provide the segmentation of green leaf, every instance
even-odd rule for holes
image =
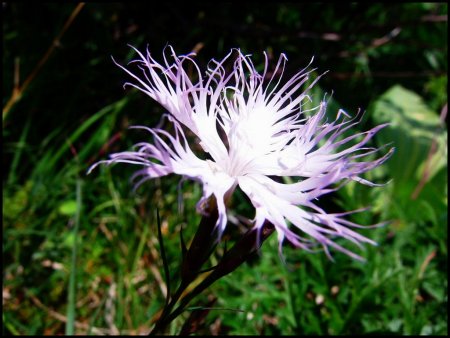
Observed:
[[[446,199],[442,202],[442,196],[446,194],[442,187],[446,186],[447,176],[441,173],[446,172],[447,162],[447,131],[440,120],[439,115],[428,107],[419,95],[396,84],[386,92],[371,105],[371,116],[376,124],[389,122],[390,126],[380,131],[377,141],[381,144],[391,143],[396,149],[391,159],[388,160],[385,166],[388,170],[387,176],[394,181],[378,196],[383,204],[389,203],[393,207],[385,208],[386,216],[400,219],[407,223],[411,221],[429,221],[437,223],[446,206]],[[441,200],[436,200],[437,196]]]
[[[58,211],[63,215],[71,216],[75,215],[77,208],[77,204],[76,200],[70,200],[63,202],[59,207]]]
[[[389,122],[390,126],[379,133],[379,139],[382,144],[391,143],[396,147],[395,153],[387,163],[390,169],[390,175],[394,178],[396,186],[412,180],[419,180],[422,176],[430,148],[434,139],[437,143],[437,150],[431,161],[429,179],[447,164],[446,150],[447,131],[442,127],[438,114],[427,107],[422,98],[415,93],[400,86],[396,85],[383,94],[371,107],[371,116],[376,124]]]

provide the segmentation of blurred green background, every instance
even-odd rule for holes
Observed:
[[[88,166],[113,152],[129,149],[134,142],[147,140],[148,134],[126,128],[131,125],[155,126],[164,110],[142,93],[122,87],[128,76],[112,62],[111,56],[124,65],[135,56],[127,44],[150,51],[161,62],[163,48],[170,43],[179,55],[197,50],[197,61],[203,70],[211,58],[220,59],[236,46],[253,57],[254,64],[262,66],[264,50],[274,62],[283,51],[288,57],[285,79],[307,65],[313,55],[318,74],[329,70],[312,92],[315,100],[332,95],[327,113],[333,117],[341,107],[354,116],[359,109],[366,111],[360,130],[388,121],[392,124],[373,140],[377,146],[390,143],[397,148],[393,158],[366,178],[389,185],[375,189],[353,183],[318,201],[329,211],[348,211],[371,205],[373,209],[351,217],[364,225],[390,220],[387,227],[360,231],[380,244],[362,251],[367,263],[356,262],[336,251],[332,262],[323,254],[311,254],[285,247],[286,266],[279,259],[275,235],[264,244],[261,254],[205,291],[193,306],[215,305],[200,315],[196,334],[432,334],[445,335],[448,329],[447,252],[447,3],[259,4],[254,3],[184,4],[161,3],[157,6],[138,4],[31,4],[2,2],[3,30],[3,148],[3,334],[146,334],[164,302],[165,285],[157,236],[155,214],[157,206],[174,281],[180,261],[179,229],[189,241],[200,218],[194,207],[202,193],[200,185],[187,181],[182,186],[182,196],[178,191],[179,177],[170,176],[148,182],[133,194],[129,178],[136,167],[124,165],[103,167],[86,176]],[[253,211],[241,194],[235,194],[232,216],[242,215],[253,216]],[[194,308],[172,323],[170,333],[177,333]],[[232,243],[242,229],[231,224],[224,239]]]

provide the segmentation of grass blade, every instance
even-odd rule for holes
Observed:
[[[77,179],[76,189],[76,193],[77,209],[75,216],[75,225],[73,230],[74,234],[74,241],[72,251],[72,256],[70,274],[68,293],[67,320],[65,333],[68,335],[74,335],[75,319],[75,304],[76,276],[77,270],[76,266],[77,254],[77,246],[78,238],[77,238],[79,226],[81,208],[82,206],[82,196],[81,179]]]
[[[19,165],[22,153],[25,147],[25,141],[28,135],[29,130],[31,123],[31,118],[27,119],[27,120],[23,130],[20,137],[11,165],[9,172],[8,183],[9,186],[15,183],[18,165]]]
[[[167,306],[169,302],[170,294],[170,277],[167,258],[166,258],[164,245],[162,235],[161,228],[161,224],[158,207],[156,210],[157,215],[158,231],[158,239],[160,246],[161,252],[161,256],[163,263],[164,270],[167,288],[166,303],[165,305]]]

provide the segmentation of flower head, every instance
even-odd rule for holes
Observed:
[[[295,246],[309,250],[314,245],[320,242],[329,256],[328,247],[333,247],[355,258],[361,257],[331,240],[336,236],[345,238],[359,245],[363,242],[376,243],[353,230],[361,226],[344,218],[350,213],[329,214],[314,203],[317,198],[334,190],[335,184],[354,180],[367,185],[376,185],[364,179],[360,175],[384,162],[391,154],[392,150],[376,160],[367,160],[367,156],[380,150],[365,146],[375,133],[386,125],[381,125],[365,132],[342,136],[359,122],[350,119],[343,111],[339,111],[335,120],[328,123],[325,118],[326,102],[322,101],[307,117],[303,105],[309,100],[308,91],[316,82],[308,82],[312,70],[303,69],[283,84],[282,79],[287,58],[282,53],[273,71],[269,74],[269,62],[266,53],[264,70],[259,74],[249,56],[243,55],[239,49],[231,71],[226,70],[225,65],[233,54],[233,50],[221,61],[211,60],[204,75],[190,55],[179,56],[169,47],[173,61],[169,62],[165,55],[163,65],[154,60],[148,51],[146,56],[137,50],[139,58],[133,62],[138,64],[142,72],[140,76],[121,66],[134,80],[130,85],[142,91],[163,106],[174,129],[172,134],[160,128],[138,127],[147,130],[153,137],[153,143],[138,143],[134,150],[112,154],[108,160],[98,162],[110,164],[119,162],[137,164],[143,167],[132,176],[138,186],[146,180],[174,173],[200,182],[203,186],[203,196],[197,205],[199,210],[205,201],[214,195],[219,215],[216,226],[221,234],[227,225],[226,199],[238,187],[248,196],[256,211],[253,223],[255,228],[260,229],[266,220],[273,224],[277,232],[280,245],[286,239]],[[207,159],[203,159],[195,154],[185,134],[189,129],[198,139]],[[279,178],[291,176],[296,182],[291,184],[281,183]],[[187,67],[194,70],[195,80],[188,76]]]

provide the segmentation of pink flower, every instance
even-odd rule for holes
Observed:
[[[138,127],[148,131],[153,137],[153,143],[138,143],[135,150],[110,155],[110,159],[98,162],[90,170],[99,163],[111,164],[119,162],[137,164],[143,167],[133,177],[139,185],[149,179],[174,173],[200,182],[203,186],[203,196],[197,205],[200,212],[204,203],[212,194],[216,198],[219,217],[216,225],[222,234],[227,224],[227,212],[226,199],[238,187],[246,194],[255,208],[254,228],[260,229],[265,220],[271,221],[277,231],[280,248],[285,239],[298,247],[309,250],[319,242],[331,258],[327,247],[333,247],[357,259],[362,258],[333,241],[333,237],[343,237],[360,246],[363,242],[376,244],[352,229],[362,227],[349,221],[344,216],[356,211],[330,215],[313,202],[321,196],[335,190],[335,183],[343,184],[351,180],[372,186],[376,185],[360,177],[361,174],[383,163],[392,154],[392,150],[375,160],[367,160],[367,156],[380,150],[366,146],[372,136],[387,125],[380,125],[368,131],[343,137],[343,133],[352,129],[359,121],[351,120],[340,110],[335,120],[330,122],[325,121],[326,101],[321,102],[306,118],[303,110],[304,102],[310,100],[308,92],[318,79],[314,81],[304,90],[311,72],[303,69],[283,84],[282,79],[287,58],[282,53],[272,74],[268,72],[269,65],[267,54],[264,70],[260,74],[255,68],[249,56],[243,55],[239,49],[232,70],[228,72],[223,65],[231,59],[232,51],[221,61],[211,60],[206,73],[202,73],[190,54],[178,57],[169,46],[174,63],[170,63],[164,54],[164,65],[154,60],[149,53],[145,55],[136,50],[140,58],[134,61],[143,72],[140,76],[121,66],[135,81],[128,84],[140,90],[162,105],[168,112],[168,118],[175,130],[174,135],[160,128]],[[190,130],[198,139],[207,159],[201,159],[193,151],[185,135],[185,130]],[[281,183],[283,177],[291,176],[295,183]],[[194,70],[195,80],[188,76],[186,66]]]

